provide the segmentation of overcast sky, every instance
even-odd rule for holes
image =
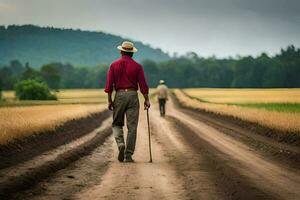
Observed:
[[[78,28],[85,30],[103,31],[142,41],[154,47],[158,47],[169,53],[177,52],[181,54],[193,50],[201,56],[215,55],[221,57],[240,55],[256,55],[264,51],[273,54],[279,52],[280,48],[293,44],[300,48],[300,0],[0,0],[0,24],[33,24],[43,26]]]

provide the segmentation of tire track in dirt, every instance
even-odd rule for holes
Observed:
[[[90,116],[83,118],[75,120],[71,120],[58,127],[54,130],[32,135],[15,141],[6,145],[0,145],[0,156],[1,160],[0,165],[0,170],[30,160],[36,156],[38,156],[45,152],[49,151],[58,147],[66,144],[93,131],[95,129],[99,127],[103,121],[109,117],[110,113],[109,111],[102,111],[102,112],[94,114]]]
[[[53,174],[48,178],[40,182],[33,188],[25,191],[17,196],[16,200],[54,200],[63,199],[65,200],[74,198],[74,194],[79,193],[84,189],[100,183],[102,177],[105,173],[113,159],[113,154],[112,145],[114,141],[112,136],[109,136],[102,145],[99,146],[88,155],[83,157],[61,170],[60,170]]]
[[[159,112],[155,108],[151,113],[153,134],[155,141],[163,146],[165,156],[169,158],[169,162],[176,170],[177,175],[180,182],[182,182],[186,195],[186,199],[204,199],[208,200],[213,199],[231,199],[224,191],[219,188],[220,182],[216,182],[213,177],[214,169],[212,165],[207,161],[207,158],[201,149],[201,152],[197,151],[190,146],[190,141],[185,141],[182,135],[186,133],[184,129],[179,129],[172,123],[168,120],[164,118],[159,117]]]
[[[110,128],[111,119],[106,119],[99,128],[90,133],[67,144],[54,149],[44,153],[24,163],[4,169],[0,171],[1,178],[0,185],[0,197],[5,198],[10,198],[20,191],[28,189],[43,179],[47,178],[52,174],[59,170],[64,168],[81,157],[88,155],[91,151],[104,142],[105,138],[111,134],[111,126]]]
[[[277,199],[276,197],[261,190],[253,185],[245,176],[241,175],[239,171],[228,163],[232,162],[230,158],[219,151],[212,146],[208,143],[197,136],[192,129],[187,126],[177,119],[172,117],[168,117],[168,121],[177,129],[181,131],[182,135],[182,139],[189,143],[190,147],[194,149],[200,155],[205,159],[204,165],[209,166],[207,170],[210,176],[211,181],[215,183],[219,190],[223,192],[222,198],[217,199],[243,199],[247,200],[258,199]],[[202,184],[201,182],[198,184]]]
[[[254,151],[245,145],[212,127],[185,114],[175,109],[172,103],[170,106],[170,115],[174,122],[180,126],[185,128],[186,131],[195,135],[194,138],[190,138],[190,141],[200,140],[195,145],[206,144],[210,146],[209,149],[216,150],[213,154],[217,156],[216,160],[219,159],[219,163],[223,162],[223,166],[236,171],[236,176],[240,175],[239,181],[242,181],[238,184],[246,183],[241,189],[245,187],[245,192],[254,195],[258,195],[257,199],[273,198],[286,199],[300,199],[300,178],[299,174],[289,170],[283,166],[265,157],[261,156],[258,152]]]

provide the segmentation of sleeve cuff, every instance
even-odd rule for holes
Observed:
[[[106,90],[105,88],[104,92],[107,93],[112,93],[114,91],[110,90]]]

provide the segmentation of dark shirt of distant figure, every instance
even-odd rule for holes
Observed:
[[[105,90],[106,93],[109,93],[113,92],[113,89],[117,90],[122,89],[134,88],[134,89],[138,90],[139,87],[142,94],[148,94],[149,90],[149,88],[146,82],[143,67],[129,56],[125,55],[124,55],[119,59],[117,60],[112,63],[108,72]]]

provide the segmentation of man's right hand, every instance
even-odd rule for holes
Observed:
[[[149,100],[145,100],[144,105],[144,110],[148,110],[150,107],[150,101]]]

